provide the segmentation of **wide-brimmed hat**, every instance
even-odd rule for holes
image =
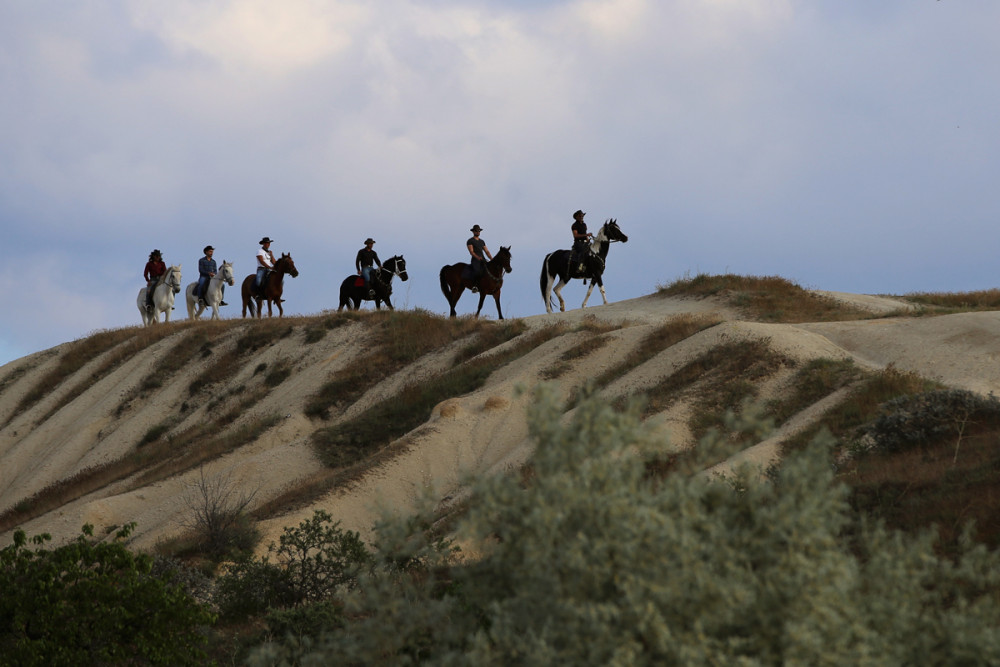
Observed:
[[[364,242],[365,245],[370,244],[374,244],[375,242],[373,239],[369,237]]]
[[[210,251],[214,251],[214,247],[210,245],[208,245],[203,249],[203,253],[207,254]]]
[[[587,214],[581,210],[577,210],[573,215],[573,219],[580,218],[581,218]]]
[[[478,224],[476,224],[469,230],[474,233],[478,232],[483,231],[483,227],[482,229]]]
[[[273,240],[266,236],[264,237],[263,237],[259,243],[261,245],[273,242]]]
[[[161,252],[159,249],[155,249],[150,253],[150,257],[161,256]]]

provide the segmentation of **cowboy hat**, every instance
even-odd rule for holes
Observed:
[[[587,214],[581,210],[577,210],[573,215],[573,219],[580,218],[581,218]]]
[[[273,242],[273,240],[266,236],[264,237],[263,237],[259,243],[261,245]]]
[[[478,224],[476,224],[469,230],[474,233],[479,232],[483,230]]]
[[[364,242],[365,245],[369,244],[373,244],[376,242],[370,237],[368,237]]]
[[[209,251],[214,251],[214,247],[210,245],[207,245],[203,250],[203,251],[206,255]]]

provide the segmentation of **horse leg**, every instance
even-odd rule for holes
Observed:
[[[499,289],[493,294],[495,301],[499,320],[503,320],[504,318],[502,314],[500,298],[500,291]]]
[[[581,308],[585,308],[588,300],[593,290],[596,282],[592,280],[589,286],[581,307]],[[603,294],[603,286],[601,291]]]
[[[386,307],[390,310],[394,310],[394,308],[390,301],[390,300],[389,296],[386,296],[385,301]]]
[[[602,276],[598,276],[593,282],[596,282],[602,297],[604,305],[608,305],[608,301],[606,297],[606,293],[603,284]]]
[[[558,282],[554,288],[553,291],[558,299],[559,302],[560,312],[565,312],[565,301],[561,293],[562,289],[569,281],[560,276]]]
[[[457,317],[456,305],[465,289],[463,284],[459,284],[459,286],[452,290],[451,294],[448,298],[450,306],[450,317]]]
[[[475,317],[478,318],[486,297],[486,293],[480,290],[479,297],[479,302]]]

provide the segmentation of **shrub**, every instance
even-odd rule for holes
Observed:
[[[241,618],[262,613],[269,609],[277,609],[321,602],[329,599],[337,589],[353,587],[360,572],[371,561],[371,556],[361,540],[358,533],[341,529],[338,522],[331,524],[332,516],[318,509],[311,519],[300,523],[298,527],[285,529],[277,544],[268,545],[268,555],[258,559],[245,557],[237,561],[218,582],[218,603],[223,615],[232,618]]]
[[[247,509],[256,495],[256,489],[249,491],[240,487],[232,478],[232,470],[207,478],[202,467],[198,479],[189,491],[186,501],[190,514],[184,521],[184,525],[199,536],[208,554],[214,557],[219,558],[250,551],[258,541],[259,535],[247,513]]]
[[[890,453],[927,445],[948,437],[960,437],[970,425],[987,423],[991,425],[1000,425],[1000,400],[991,394],[986,397],[966,390],[946,389],[894,398],[885,404],[880,414],[871,422],[859,428],[856,448],[861,451],[868,450]]]
[[[851,518],[844,487],[835,483],[824,440],[788,457],[770,484],[748,468],[726,482],[678,472],[652,478],[646,474],[646,452],[658,448],[632,408],[621,414],[592,397],[565,423],[553,392],[542,391],[532,408],[531,433],[537,444],[531,480],[509,474],[479,481],[459,530],[480,554],[474,562],[429,561],[416,572],[379,570],[364,578],[347,601],[345,622],[310,641],[263,647],[250,663],[369,664],[997,664],[1000,659],[996,628],[1000,620],[1000,554],[967,543],[953,562],[937,557],[930,533],[914,538]]]
[[[92,526],[84,526],[82,535],[72,543],[49,551],[42,546],[50,539],[47,534],[28,539],[22,530],[15,532],[13,544],[0,551],[0,658],[4,664],[42,665],[115,664],[160,665],[203,664],[206,626],[214,621],[213,616],[180,585],[171,582],[170,575],[151,574],[152,558],[131,553],[122,543],[135,525],[131,524],[118,532],[112,541],[94,542]],[[28,548],[29,540],[36,548]]]

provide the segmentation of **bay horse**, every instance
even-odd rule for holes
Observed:
[[[479,295],[479,303],[476,314],[477,319],[487,295],[494,296],[499,320],[503,320],[500,299],[504,273],[512,273],[510,262],[511,258],[510,246],[501,247],[499,252],[485,264],[483,275],[479,279],[478,285]],[[466,262],[443,266],[439,274],[441,290],[450,304],[450,317],[457,317],[455,306],[464,290],[473,287],[474,283],[471,277],[471,267]]]
[[[198,305],[198,299],[193,295],[197,285],[197,281],[189,285],[185,290],[187,310],[190,319],[198,319],[208,306],[212,308],[211,320],[219,320],[219,306],[222,302],[223,284],[234,285],[234,279],[233,264],[224,260],[218,272],[211,277],[205,289],[203,304]]]
[[[293,278],[299,275],[290,254],[284,253],[275,263],[273,268],[265,277],[261,293],[257,293],[253,286],[256,274],[252,274],[246,277],[242,283],[241,289],[242,301],[242,317],[246,318],[248,307],[251,317],[261,318],[262,314],[262,301],[267,300],[269,318],[272,317],[272,303],[277,305],[279,312],[279,317],[283,316],[283,310],[281,297],[283,290],[283,279],[285,274],[290,274]]]
[[[604,304],[608,304],[602,278],[609,249],[611,242],[627,242],[628,238],[621,230],[616,219],[608,219],[595,236],[586,257],[579,259],[584,265],[583,271],[570,266],[571,250],[558,250],[550,253],[544,258],[540,277],[540,286],[547,313],[553,312],[551,295],[553,291],[558,299],[561,313],[565,311],[565,302],[561,293],[563,286],[574,278],[590,279],[591,283],[582,304],[581,308],[585,308],[596,283],[599,288]],[[559,282],[553,286],[557,277]]]
[[[164,314],[164,322],[169,322],[176,294],[180,292],[182,279],[181,277],[180,264],[169,267],[160,278],[158,282],[153,289],[152,310],[146,310],[146,287],[140,289],[138,295],[136,303],[141,315],[144,326],[148,326],[159,322],[160,313]]]
[[[352,275],[345,278],[340,287],[340,302],[338,313],[347,307],[353,310],[358,310],[362,301],[374,301],[376,309],[380,309],[383,301],[390,310],[395,310],[390,300],[392,291],[391,280],[397,275],[404,283],[408,278],[405,261],[401,255],[390,257],[380,268],[373,270],[370,274],[370,287],[375,293],[374,297],[370,296],[362,278],[358,275]]]

